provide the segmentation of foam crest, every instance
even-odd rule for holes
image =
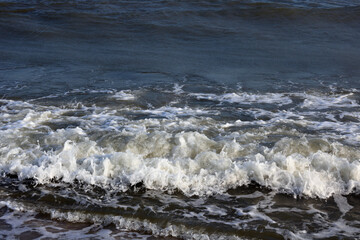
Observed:
[[[204,115],[208,115],[210,114],[215,115],[220,114],[216,111],[207,110],[201,109],[194,109],[187,107],[179,107],[166,106],[155,109],[137,110],[136,112],[146,113],[146,114],[158,116],[166,118],[172,118],[190,116]]]
[[[80,128],[70,129],[68,134],[80,137],[77,142],[66,140],[60,150],[49,152],[42,151],[38,148],[35,154],[30,154],[20,148],[12,148],[1,164],[1,170],[17,174],[20,179],[34,178],[41,183],[45,183],[55,178],[70,183],[76,179],[91,184],[102,186],[108,186],[125,191],[131,185],[143,183],[146,188],[170,191],[179,190],[189,195],[200,195],[224,192],[229,189],[248,184],[252,181],[279,191],[283,191],[296,195],[305,195],[313,197],[327,198],[334,194],[347,194],[359,189],[360,179],[360,162],[356,159],[348,159],[343,156],[344,152],[338,151],[343,146],[332,146],[325,141],[309,142],[304,138],[299,141],[283,139],[276,143],[272,149],[267,149],[262,153],[242,157],[241,144],[233,142],[231,147],[228,142],[217,142],[197,132],[184,132],[173,135],[162,132],[156,132],[149,135],[137,135],[125,145],[122,152],[114,152],[100,146],[94,141],[89,140]],[[355,157],[360,153],[355,152]]]
[[[198,93],[194,93],[190,94],[190,95],[195,97],[200,100],[206,100],[223,102],[236,103],[244,104],[261,103],[284,105],[290,104],[293,102],[292,101],[287,95],[279,93],[252,94],[250,93],[240,92],[242,93],[227,93],[220,95],[212,94]]]
[[[131,101],[136,99],[136,96],[129,91],[125,90],[121,90],[123,91],[119,91],[112,95],[111,97],[117,100],[127,101]]]
[[[275,93],[262,93],[254,94],[256,93],[236,92],[231,93],[218,94],[206,93],[190,93],[189,95],[194,97],[199,100],[207,100],[211,101],[222,102],[237,103],[247,105],[256,103],[259,104],[275,104],[281,106],[288,105],[298,101],[299,98],[301,101],[298,106],[304,109],[314,109],[319,110],[331,108],[354,108],[360,106],[357,101],[353,91],[346,94],[334,94],[328,95],[320,93]]]
[[[304,97],[304,101],[302,105],[301,106],[302,108],[315,109],[337,108],[346,108],[359,107],[359,105],[355,99],[352,99],[353,95],[353,93],[348,93],[350,94],[346,94],[340,95],[341,94],[333,95],[321,95],[299,94],[299,96]]]

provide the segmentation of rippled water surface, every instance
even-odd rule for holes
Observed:
[[[0,238],[19,239],[242,239],[350,239],[360,238],[360,126],[360,41],[360,3],[356,1],[140,1],[18,1],[0,1]]]

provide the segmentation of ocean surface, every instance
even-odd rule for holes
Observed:
[[[53,0],[0,0],[0,238],[8,239],[351,239],[360,237],[360,0],[291,0],[267,1],[249,0],[239,1],[203,0],[195,1]]]

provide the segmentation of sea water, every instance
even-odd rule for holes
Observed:
[[[189,239],[312,239],[334,238],[351,239],[360,237],[360,67],[360,3],[354,0],[290,1],[112,1],[21,1],[0,1],[0,238],[41,239],[151,239],[159,237]]]

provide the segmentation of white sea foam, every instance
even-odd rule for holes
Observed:
[[[359,191],[360,177],[360,151],[337,141],[333,142],[327,139],[329,132],[316,137],[304,135],[294,129],[285,130],[281,125],[289,123],[319,130],[331,128],[338,128],[341,134],[338,139],[353,134],[355,141],[359,133],[355,122],[317,122],[294,112],[281,111],[273,112],[254,110],[254,114],[270,115],[270,120],[218,122],[206,116],[217,113],[212,110],[203,109],[166,107],[152,110],[129,109],[83,108],[88,114],[77,117],[67,112],[78,111],[78,107],[71,109],[39,106],[21,102],[2,100],[0,120],[3,124],[0,130],[0,169],[5,172],[16,174],[21,179],[32,178],[41,183],[46,183],[55,178],[67,182],[78,180],[88,183],[125,191],[131,185],[143,183],[146,188],[167,191],[179,190],[188,195],[204,195],[224,192],[229,189],[248,184],[253,181],[277,191],[313,197],[327,198],[335,194],[346,194]],[[119,115],[123,111],[142,112],[150,115],[159,115],[166,119],[151,118],[139,120],[131,120]],[[272,134],[284,134],[288,136],[277,139],[274,147],[265,147],[258,144]],[[77,125],[53,130],[49,125],[76,121]],[[234,132],[226,130],[232,126],[246,127]],[[256,124],[263,128],[245,128]],[[178,120],[177,116],[188,116]]]
[[[334,107],[338,108],[342,108],[346,107],[348,108],[355,107],[359,107],[359,105],[356,101],[355,99],[352,99],[353,93],[352,93],[347,94],[328,95],[312,94],[294,94],[304,98],[304,102],[301,106],[302,108],[317,109],[324,109]]]
[[[194,109],[187,107],[181,107],[183,108],[177,107],[166,106],[155,109],[139,110],[135,111],[148,114],[167,118],[171,118],[189,116],[204,115],[208,115],[210,114],[215,115],[219,115],[218,111],[212,111],[201,109]]]
[[[270,223],[274,223],[276,222],[269,217],[264,214],[259,212],[257,206],[250,206],[243,209],[235,209],[237,214],[240,216],[250,216],[252,220],[262,220],[266,221]]]
[[[173,93],[174,93],[178,95],[185,93],[183,89],[182,89],[184,85],[180,85],[176,83],[173,88]]]
[[[198,93],[194,93],[188,94],[200,100],[206,100],[220,102],[224,102],[245,104],[253,104],[255,103],[260,104],[264,103],[269,104],[275,104],[279,106],[287,105],[293,103],[293,98],[302,99],[302,103],[298,106],[305,109],[314,109],[318,110],[330,108],[351,108],[360,106],[355,98],[353,92],[345,94],[336,94],[328,95],[330,94],[312,93],[258,93],[235,92],[231,93],[218,94]]]
[[[1,217],[0,218],[10,225],[11,229],[3,231],[2,235],[11,238],[17,238],[20,233],[30,231],[36,228],[36,232],[40,233],[41,237],[64,238],[80,238],[121,239],[148,239],[150,235],[133,232],[127,233],[130,231],[138,231],[150,233],[154,236],[173,237],[178,237],[184,239],[192,239],[196,240],[211,239],[219,239],[240,240],[241,238],[233,235],[207,234],[197,230],[188,228],[182,225],[175,225],[169,224],[165,227],[161,227],[147,220],[142,220],[135,218],[125,218],[120,216],[97,214],[88,214],[77,211],[61,211],[44,207],[33,206],[29,207],[19,203],[8,201],[0,201],[0,207],[6,206],[14,211]],[[87,222],[88,226],[85,225],[75,230],[71,228],[67,229],[65,224],[57,223],[48,219],[37,219],[34,212],[40,212],[49,214],[53,220],[65,221],[76,224]],[[118,231],[111,230],[102,228],[114,223]]]
[[[243,92],[238,92],[240,93],[227,93],[219,95],[213,94],[198,93],[194,93],[190,94],[190,95],[195,97],[200,100],[206,100],[223,102],[238,103],[242,104],[263,103],[271,104],[286,105],[292,103],[292,100],[285,94],[277,93],[255,94]]]
[[[132,93],[130,91],[122,90],[123,91],[119,91],[112,95],[111,97],[117,100],[128,101],[137,99],[136,98],[136,96]]]
[[[250,230],[255,222],[262,222],[266,229],[289,238],[307,239],[313,237],[304,230],[294,232],[281,228],[275,215],[283,211],[314,216],[314,221],[321,225],[328,224],[317,232],[317,237],[330,237],[340,234],[351,237],[357,234],[356,225],[344,220],[343,216],[352,211],[352,207],[342,195],[360,191],[360,152],[357,146],[360,131],[357,126],[359,115],[356,106],[341,112],[323,111],[302,107],[303,102],[298,99],[299,105],[289,109],[269,110],[258,108],[255,103],[251,108],[242,109],[238,107],[231,109],[251,117],[255,120],[217,119],[224,112],[218,107],[163,106],[156,108],[144,109],[124,105],[112,107],[86,106],[76,103],[61,107],[36,105],[20,101],[1,100],[0,126],[0,170],[4,173],[16,174],[19,179],[33,178],[37,183],[52,183],[54,179],[60,180],[60,184],[81,181],[85,186],[96,185],[109,192],[126,191],[139,183],[150,192],[166,191],[170,192],[179,191],[188,196],[201,196],[189,202],[178,198],[175,204],[187,209],[176,214],[210,224],[225,224],[234,229]],[[56,219],[77,222],[90,222],[100,226],[110,222],[122,229],[131,231],[146,230],[155,235],[191,238],[216,238],[220,236],[203,234],[177,225],[159,226],[155,224],[137,219],[62,211],[47,208],[46,212]],[[274,207],[274,193],[283,192],[296,196],[304,196],[327,199],[333,195],[342,217],[334,222],[329,220],[327,214],[315,209],[303,209],[295,207]],[[219,198],[230,197],[229,189],[247,185],[253,182],[272,189],[270,199],[261,192],[235,196],[233,201],[256,201],[245,207],[240,205],[229,207],[205,201],[208,195]],[[167,214],[166,208],[173,199],[161,199],[162,206],[145,206],[146,211]],[[138,211],[140,206],[129,206],[116,203],[118,208]],[[111,207],[115,202],[106,203],[93,199],[91,203]],[[19,191],[29,191],[25,185],[20,185]],[[200,211],[188,211],[187,207],[196,208]],[[100,232],[105,239],[110,232]],[[237,212],[236,219],[227,217]],[[133,118],[131,114],[147,117]],[[48,234],[44,231],[43,236],[56,237]],[[19,207],[17,211],[28,210]]]
[[[314,197],[326,198],[334,194],[347,194],[358,189],[360,181],[360,164],[358,160],[348,160],[320,150],[313,152],[309,144],[293,143],[285,139],[277,143],[275,147],[253,156],[247,156],[248,160],[236,160],[236,155],[242,153],[233,149],[242,149],[237,142],[227,148],[227,143],[218,143],[199,133],[195,132],[178,133],[174,136],[163,132],[140,135],[126,145],[124,152],[111,152],[99,146],[93,141],[87,139],[83,130],[76,128],[67,133],[61,133],[68,136],[74,135],[82,141],[76,142],[67,139],[60,150],[53,152],[42,152],[35,147],[30,153],[19,148],[3,149],[1,166],[2,170],[17,174],[19,178],[35,178],[39,183],[44,183],[54,178],[61,179],[66,182],[72,182],[76,179],[85,182],[102,186],[109,184],[113,187],[126,190],[129,184],[134,185],[141,182],[149,189],[170,190],[178,189],[189,195],[197,195],[217,193],[254,181],[262,185],[270,187],[275,190],[284,191],[294,194],[302,194]]]
[[[352,206],[348,203],[348,202],[346,198],[340,195],[334,195],[334,200],[336,203],[339,209],[343,214],[344,215],[354,207]]]
[[[66,214],[55,214],[58,212],[47,209],[38,209],[29,207],[15,202],[7,201],[0,201],[0,208],[5,207],[11,210],[1,216],[2,226],[0,236],[9,239],[30,238],[31,233],[35,236],[39,236],[39,238],[73,239],[144,239],[148,239],[152,235],[145,234],[141,234],[137,232],[129,232],[130,229],[115,230],[105,229],[105,227],[112,222],[105,222],[106,216],[102,222],[96,216],[92,219],[89,218],[87,222],[82,221],[81,214],[74,213],[65,218]],[[48,213],[53,215],[53,219],[72,221],[72,223],[56,221],[49,219],[36,217],[37,213],[38,212]],[[131,229],[132,230],[141,230],[139,229]],[[80,221],[75,221],[76,218]],[[116,218],[114,218],[115,223]]]
[[[68,95],[85,94],[113,94],[117,91],[113,89],[96,89],[80,88],[81,89],[76,88],[78,89],[73,89],[64,93],[64,95]],[[56,96],[61,96],[61,94],[57,94]],[[49,97],[44,97],[47,98]],[[41,99],[40,97],[39,99]]]

